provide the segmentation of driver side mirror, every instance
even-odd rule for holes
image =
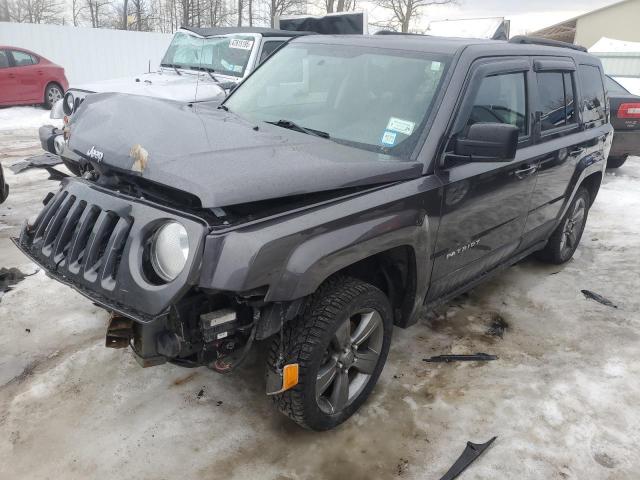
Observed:
[[[455,138],[454,152],[456,156],[469,157],[470,161],[481,162],[490,162],[509,161],[515,158],[518,143],[519,129],[515,125],[500,123],[475,123],[469,127],[465,138]]]

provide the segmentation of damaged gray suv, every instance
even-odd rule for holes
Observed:
[[[507,42],[397,35],[355,36],[308,36],[295,39],[257,69],[220,106],[118,94],[95,94],[84,100],[67,129],[63,157],[83,164],[83,177],[64,179],[58,192],[49,195],[39,216],[26,224],[15,244],[54,278],[72,287],[112,313],[105,344],[109,347],[131,347],[141,366],[170,362],[187,367],[206,366],[222,374],[234,371],[257,341],[270,341],[266,360],[267,392],[281,411],[304,427],[322,431],[336,426],[356,412],[374,388],[389,351],[393,327],[407,328],[416,322],[419,313],[469,289],[492,274],[533,253],[554,264],[568,261],[576,250],[601,181],[612,135],[600,61],[575,47],[520,38]]]

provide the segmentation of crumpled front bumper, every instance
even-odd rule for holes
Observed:
[[[155,204],[114,193],[80,178],[67,178],[62,181],[60,190],[48,197],[45,206],[32,225],[25,224],[18,239],[13,239],[17,247],[55,279],[71,287],[105,308],[141,323],[148,323],[166,315],[171,305],[178,301],[198,280],[206,225],[197,217],[187,216]],[[179,221],[188,231],[190,252],[186,267],[174,281],[158,285],[148,280],[145,275],[145,254],[149,240],[160,225],[169,220]]]
[[[63,131],[60,129],[51,125],[44,125],[39,128],[39,137],[41,145],[44,150],[53,154],[59,155],[61,152],[61,148],[64,143],[63,136]]]

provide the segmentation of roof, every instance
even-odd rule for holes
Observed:
[[[259,34],[265,37],[294,37],[303,35],[307,35],[311,32],[306,32],[282,30],[260,27],[224,27],[202,28],[185,26],[181,28],[192,32],[203,37],[207,37],[219,35],[236,34],[250,34],[252,33]]]

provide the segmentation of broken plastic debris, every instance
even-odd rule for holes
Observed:
[[[474,354],[459,354],[461,355],[453,354],[441,355],[435,356],[428,358],[424,358],[423,361],[433,363],[439,363],[437,362],[447,363],[461,361],[490,361],[498,359],[497,356],[484,353],[478,353]]]
[[[617,309],[618,307],[609,300],[602,296],[594,292],[587,290],[581,290],[581,291],[586,298],[594,300],[599,303],[606,306],[612,307]]]

